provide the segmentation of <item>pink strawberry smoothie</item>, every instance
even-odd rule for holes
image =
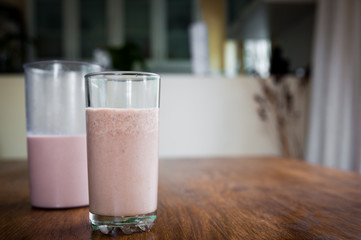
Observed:
[[[29,167],[31,203],[34,207],[50,208],[63,208],[84,206],[88,205],[88,188],[86,152],[86,135],[80,136],[27,136]]]
[[[159,108],[143,109],[132,109],[86,108],[87,128],[88,165],[90,212],[94,214],[109,216],[131,216],[150,213],[154,212],[157,208],[158,170],[158,138]]]

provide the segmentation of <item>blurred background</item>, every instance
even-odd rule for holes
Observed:
[[[308,69],[310,64],[312,38],[316,5],[315,1],[305,0],[209,0],[86,0],[1,0],[1,52],[0,69],[1,73],[22,72],[22,62],[27,61],[53,59],[98,60],[108,67],[117,68],[145,68],[157,72],[191,73],[191,28],[197,23],[204,23],[208,31],[206,38],[209,49],[209,72],[221,74],[226,70],[232,70],[238,73],[257,74],[263,76],[269,76],[271,47],[275,49],[277,56],[284,61],[282,70],[286,73],[294,73],[301,68]],[[116,54],[120,52],[127,54],[127,50],[134,52],[131,60],[128,55],[126,60],[136,62],[131,66],[122,65]],[[197,40],[203,41],[201,30],[196,30]],[[106,55],[113,59],[113,64],[107,62]],[[140,62],[144,60],[144,67]]]
[[[359,98],[361,57],[361,1],[355,0],[0,0],[0,159],[26,159],[24,80],[22,64],[29,61],[55,59],[77,60],[95,62],[111,70],[137,70],[161,73],[162,80],[160,146],[160,157],[168,159],[188,157],[239,156],[284,156],[348,170],[361,171],[360,129],[361,111]]]

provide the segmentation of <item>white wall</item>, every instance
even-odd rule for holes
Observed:
[[[26,157],[26,137],[25,133],[26,129],[25,120],[25,101],[24,82],[23,75],[0,75],[0,159],[17,159]]]
[[[189,75],[162,75],[161,94],[160,139],[160,158],[216,156],[265,155],[278,155],[279,151],[275,135],[264,123],[260,121],[256,113],[256,106],[252,95],[258,91],[258,85],[255,79],[245,77],[234,79],[227,79],[220,77],[196,77]],[[24,82],[22,75],[0,75],[0,159],[26,159],[25,118]]]
[[[161,111],[160,124],[160,155],[164,157],[222,156],[251,155],[274,155],[279,153],[277,145],[274,139],[275,134],[271,132],[264,123],[260,121],[256,113],[256,106],[252,96],[258,89],[258,82],[254,79],[245,77],[236,79],[227,79],[219,77],[192,77],[185,75],[172,76],[164,75],[162,79]]]

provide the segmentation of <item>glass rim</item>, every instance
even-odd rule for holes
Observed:
[[[66,60],[41,60],[39,61],[33,61],[24,63],[23,66],[24,69],[33,67],[34,69],[37,65],[46,64],[57,64],[55,63],[62,64],[66,64],[83,65],[90,65],[97,66],[101,68],[103,68],[102,66],[96,63],[88,62],[84,61]]]
[[[89,73],[84,76],[86,78],[97,76],[123,76],[148,77],[155,77],[160,78],[160,75],[155,73],[148,72],[134,71],[103,71],[99,72],[95,72]]]

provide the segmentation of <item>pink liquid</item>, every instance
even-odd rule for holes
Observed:
[[[159,109],[86,109],[87,123],[88,169],[89,173],[89,182],[90,212],[100,215],[113,216],[131,216],[150,213],[155,211],[157,207],[158,171],[158,129]]]
[[[27,136],[28,150],[30,183],[31,203],[34,207],[50,208],[62,208],[84,206],[88,205],[88,192],[86,150],[86,136]]]

